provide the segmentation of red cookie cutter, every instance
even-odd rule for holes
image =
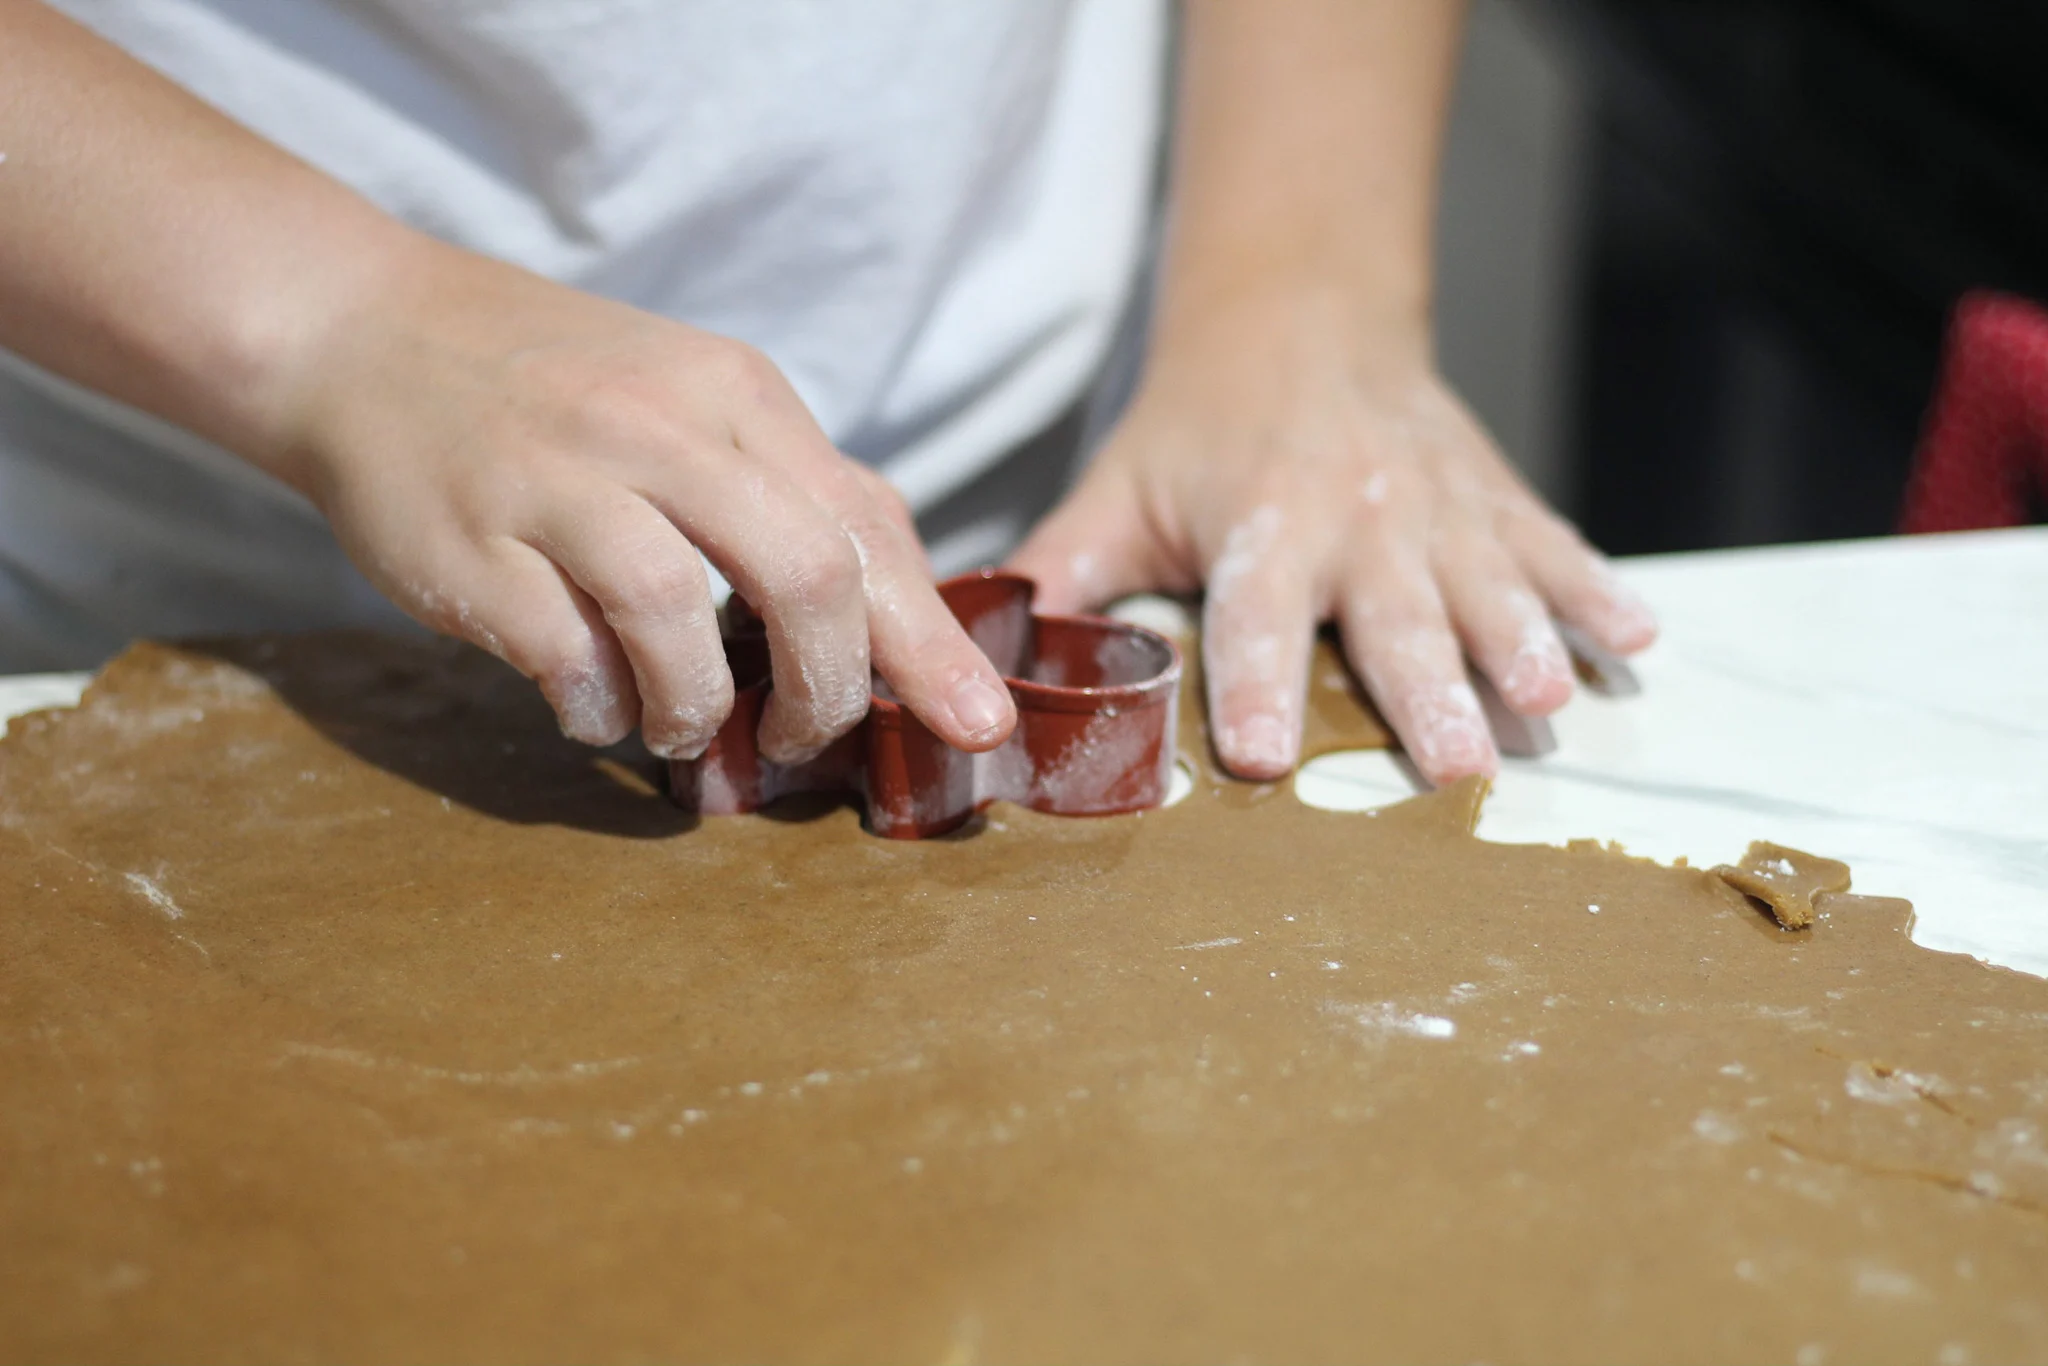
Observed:
[[[1155,631],[1098,617],[1035,615],[1030,608],[1036,585],[1022,576],[987,569],[941,583],[939,595],[1005,678],[1020,718],[1012,736],[996,750],[974,755],[954,748],[932,733],[876,679],[870,710],[863,723],[809,762],[782,766],[759,757],[756,736],[770,688],[769,650],[759,622],[747,621],[724,642],[737,693],[732,713],[700,759],[670,762],[671,795],[684,807],[707,815],[744,813],[792,792],[851,791],[864,798],[870,829],[886,838],[920,838],[947,833],[998,798],[1061,815],[1107,815],[1157,806],[1164,801],[1173,772],[1181,659],[1174,642]]]

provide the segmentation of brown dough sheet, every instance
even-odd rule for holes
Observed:
[[[1477,783],[1368,814],[1327,813],[1202,772],[1178,808],[1109,819],[1057,819],[1000,805],[961,837],[918,843],[871,838],[844,806],[690,823],[649,786],[645,765],[564,742],[526,683],[457,647],[315,636],[207,650],[137,647],[110,666],[79,709],[16,720],[0,760],[0,1360],[367,1361],[1997,1361],[2048,1358],[2048,982],[1912,946],[1904,903],[1838,896],[1809,930],[1785,932],[1715,877],[1594,849],[1491,845],[1471,838]],[[1378,733],[1322,690],[1330,740]]]

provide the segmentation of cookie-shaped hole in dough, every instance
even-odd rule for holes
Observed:
[[[1326,811],[1353,812],[1374,810],[1408,800],[1423,791],[1395,752],[1383,749],[1358,749],[1331,752],[1309,759],[1298,769],[1294,779],[1294,795],[1305,805]]]

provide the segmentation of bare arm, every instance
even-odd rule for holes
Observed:
[[[0,344],[66,377],[179,423],[276,470],[290,402],[288,379],[350,308],[376,293],[379,274],[392,268],[409,234],[352,192],[242,127],[112,45],[34,0],[0,0],[0,238]]]
[[[1322,301],[1350,327],[1427,337],[1437,170],[1464,6],[1457,0],[1276,0],[1249,6],[1233,0],[1189,0],[1170,246],[1162,291],[1161,333],[1171,338],[1189,313],[1287,289]]]

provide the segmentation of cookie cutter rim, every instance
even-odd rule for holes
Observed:
[[[1163,805],[1177,760],[1178,706],[1183,659],[1176,641],[1148,627],[1094,614],[1041,614],[1035,611],[1036,581],[1005,569],[983,568],[939,583],[941,598],[993,661],[1017,708],[1017,727],[1001,747],[974,755],[955,749],[931,733],[878,677],[871,684],[870,709],[855,728],[805,764],[778,765],[759,757],[753,731],[772,686],[758,619],[740,603],[736,625],[722,636],[730,668],[752,665],[736,690],[734,710],[703,756],[668,764],[671,795],[682,805],[709,815],[748,812],[795,792],[851,791],[862,800],[869,830],[888,838],[922,838],[950,832],[996,800],[1009,800],[1052,815],[1112,815]],[[1138,675],[1115,682],[1063,683],[1032,675],[1071,668],[1084,648],[1083,670]],[[1106,746],[1105,723],[1132,752],[1114,771],[1087,773],[1085,763]],[[1007,613],[1018,637],[998,652],[978,627]],[[1135,657],[1116,662],[1108,644],[1119,641]],[[907,793],[897,778],[915,767],[925,769],[924,779],[909,779]],[[1034,726],[1033,717],[1062,718]]]

